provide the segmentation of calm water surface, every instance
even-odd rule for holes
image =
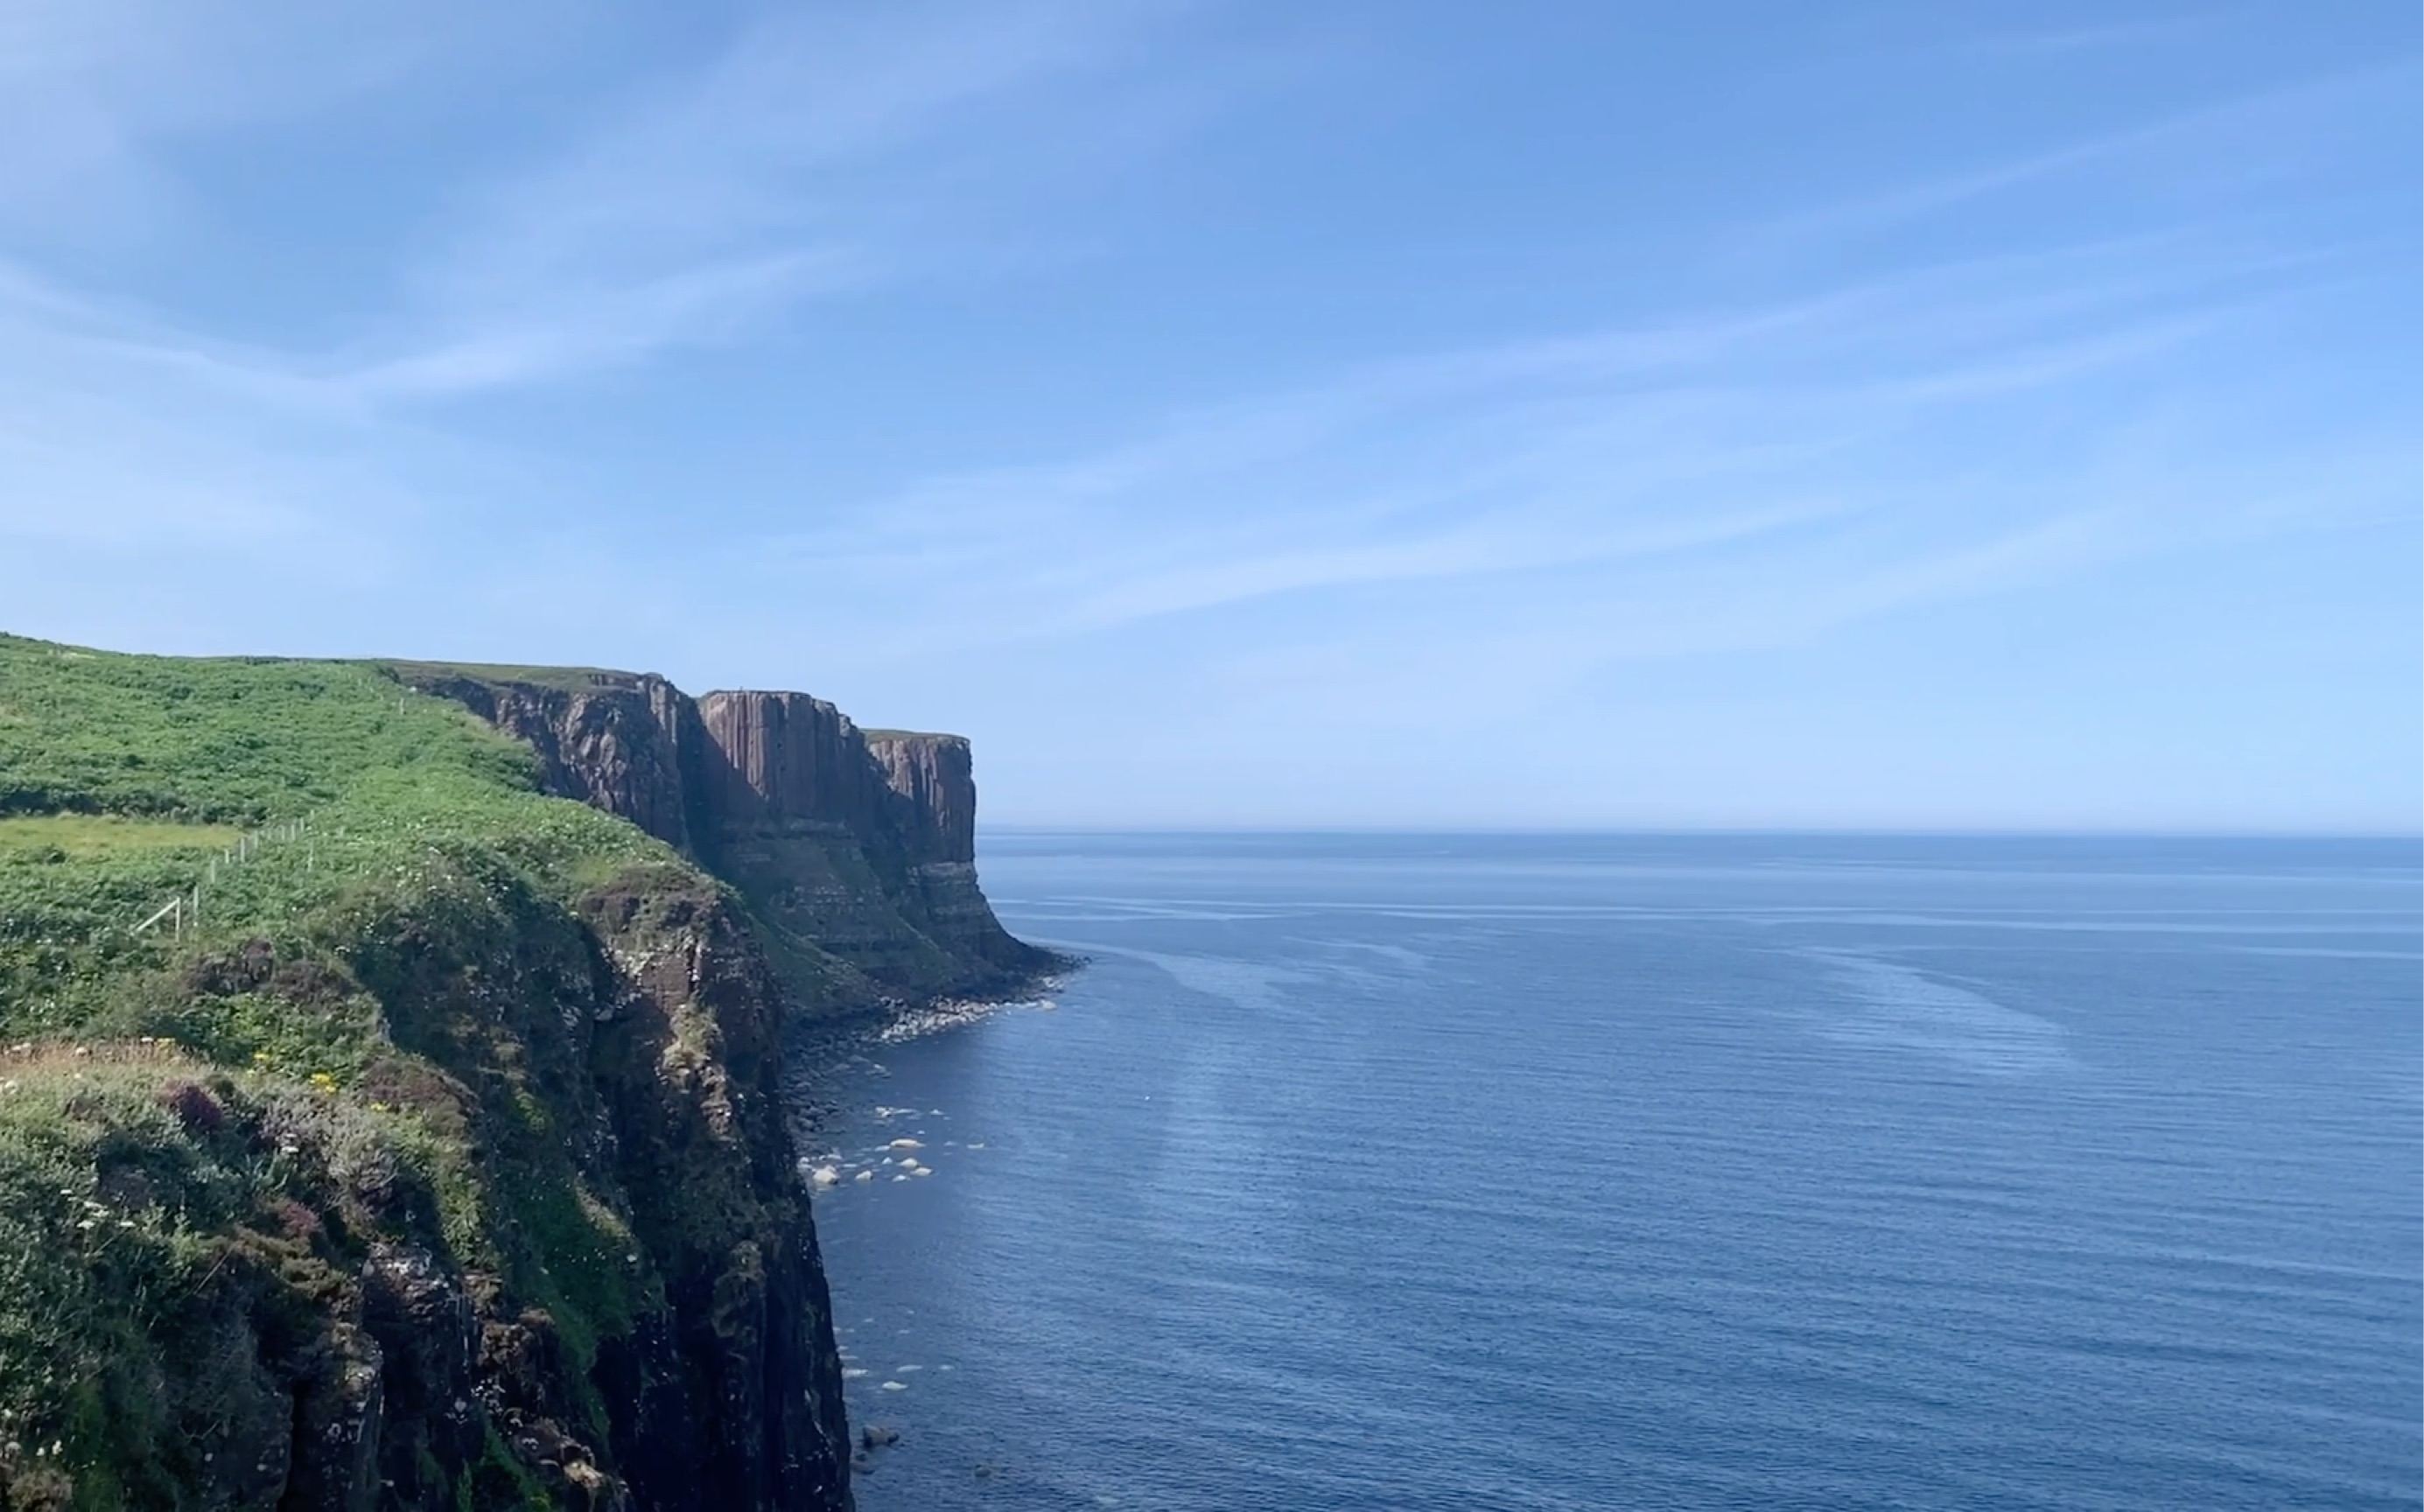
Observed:
[[[903,1430],[859,1484],[864,1512],[1022,1509],[2113,1508],[2414,1508],[2419,1506],[2424,1176],[2419,851],[2414,843],[1794,839],[986,836],[985,884],[1014,931],[1092,957],[1052,1002],[882,1050],[841,1080],[825,1140],[853,1175],[906,1138],[932,1176],[849,1181],[818,1200],[857,1419]]]

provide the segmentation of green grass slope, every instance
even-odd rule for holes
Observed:
[[[672,861],[671,852],[627,824],[577,804],[539,795],[530,753],[451,703],[412,692],[381,669],[349,663],[127,657],[0,636],[0,1040],[86,1031],[121,1036],[182,1030],[182,1042],[226,1058],[290,1049],[297,1025],[162,1019],[171,1010],[161,974],[215,946],[264,933],[327,947],[359,926],[361,910],[427,890],[436,875],[473,858],[504,864],[562,899],[637,861]],[[181,895],[191,908],[198,889],[199,924],[181,935],[172,918],[136,934],[136,926]],[[305,1038],[334,1055],[343,1035],[315,1025]]]

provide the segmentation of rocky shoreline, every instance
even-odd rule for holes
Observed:
[[[892,1001],[847,1017],[798,1020],[787,1039],[785,1094],[795,1140],[804,1150],[821,1146],[822,1133],[839,1110],[837,1083],[890,1074],[879,1057],[886,1047],[968,1027],[1002,1013],[1021,1011],[1054,1011],[1068,979],[1088,963],[1082,957],[1058,956],[1054,964],[1017,989],[992,995],[936,999],[922,1003]],[[801,1155],[802,1173],[809,1174],[828,1157]]]

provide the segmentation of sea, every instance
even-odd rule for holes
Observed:
[[[2416,841],[1820,836],[1097,835],[989,832],[981,878],[1010,928],[1086,961],[1037,999],[860,1050],[826,1085],[821,1157],[841,1179],[816,1199],[856,1423],[898,1429],[856,1477],[861,1512],[1123,1508],[1222,1512],[1576,1512],[1580,1509],[2416,1509],[2424,1461],[2424,854]]]

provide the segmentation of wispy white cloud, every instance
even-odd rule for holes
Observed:
[[[1999,31],[1963,37],[1930,50],[2003,56],[2063,57],[2082,53],[2137,48],[2175,43],[2216,31],[2228,18],[2225,12],[2206,11],[2023,30]]]
[[[846,290],[862,279],[841,252],[794,252],[697,267],[615,286],[536,293],[460,321],[423,347],[389,358],[376,358],[330,380],[337,386],[373,401],[447,397],[528,385],[634,364],[667,347],[732,342],[750,329],[754,320],[802,298]]]
[[[751,549],[761,570],[817,569],[885,580],[922,629],[899,644],[904,651],[1008,637],[1065,639],[1289,597],[1359,595],[1359,619],[1391,616],[1373,591],[1438,601],[1433,585],[1492,579],[1484,614],[1521,623],[1542,602],[1591,603],[1611,594],[1673,617],[1675,595],[1638,581],[1641,563],[1666,574],[1716,563],[1688,615],[1737,640],[1743,626],[1789,634],[1922,599],[1991,588],[2011,572],[2094,561],[2093,543],[2123,540],[2107,513],[2064,498],[2139,410],[2132,403],[2071,434],[2023,477],[1981,478],[1965,444],[2083,390],[2115,393],[2244,311],[2248,276],[2282,277],[2270,257],[2211,259],[2195,277],[2170,248],[2154,275],[2142,246],[2125,244],[2056,257],[1947,267],[1770,309],[1397,360],[1319,385],[1178,418],[1153,438],[1085,459],[933,479]],[[1707,634],[1614,629],[1596,610],[1548,632],[1570,667],[1651,646],[1706,646]],[[2197,511],[2180,511],[2161,530],[2133,528],[2131,549],[2203,527]]]
[[[168,323],[120,313],[61,279],[0,268],[0,299],[18,321],[45,320],[126,343],[129,356],[206,366],[232,380],[316,387],[327,398],[395,404],[578,378],[681,346],[723,343],[761,332],[805,302],[917,274],[937,260],[928,242],[952,237],[949,199],[925,182],[953,151],[1000,151],[999,119],[1020,102],[1117,64],[1187,8],[1172,1],[1014,0],[985,6],[943,1],[869,11],[843,7],[770,8],[748,15],[700,60],[599,101],[592,117],[550,145],[508,149],[489,176],[435,202],[395,284],[358,305],[353,336],[318,350],[240,352]],[[271,5],[234,19],[174,0],[40,1],[8,11],[0,37],[0,203],[29,217],[16,231],[34,240],[89,216],[157,230],[180,212],[187,189],[162,160],[183,138],[323,109],[423,74],[460,88],[501,25],[453,13]],[[548,38],[534,26],[514,38],[527,49]]]
[[[200,209],[168,158],[183,142],[268,123],[295,123],[406,84],[440,60],[463,77],[477,78],[481,60],[515,24],[500,8],[444,0],[406,8],[345,1],[263,0],[233,8],[193,0],[19,0],[0,9],[0,229],[57,247],[163,234]]]
[[[949,234],[944,197],[921,193],[935,157],[992,145],[986,126],[1026,98],[1110,67],[1184,8],[1172,0],[1113,5],[1102,0],[1002,0],[999,4],[928,3],[870,11],[834,7],[770,10],[746,22],[706,64],[649,89],[550,158],[487,184],[469,199],[413,281],[423,318],[441,334],[437,351],[405,358],[380,374],[382,386],[432,394],[555,377],[684,343],[719,341],[808,296],[895,279],[920,263],[919,239]]]
[[[483,190],[429,280],[442,290],[468,294],[662,273],[723,259],[737,246],[859,231],[850,221],[867,210],[835,178],[967,120],[970,110],[1107,61],[1172,6],[1014,0],[993,6],[919,4],[873,11],[830,7],[772,11],[742,26],[706,65],[651,90],[549,161]]]
[[[602,97],[553,143],[518,146],[484,179],[438,199],[401,284],[365,287],[333,337],[311,346],[231,337],[120,288],[79,284],[91,260],[57,255],[54,234],[160,234],[192,209],[171,161],[198,136],[300,119],[416,79],[476,85],[518,65],[471,56],[488,43],[544,53],[547,19],[585,26],[589,16],[534,10],[515,24],[435,8],[262,6],[238,16],[178,0],[35,1],[0,13],[0,533],[31,541],[266,543],[375,533],[439,506],[457,509],[518,464],[433,427],[430,405],[642,365],[669,349],[754,340],[790,310],[915,271],[910,241],[949,218],[906,181],[956,145],[1001,143],[1000,118],[1021,96],[1112,65],[1183,7],[1024,0],[999,5],[772,8],[752,14],[694,60]]]
[[[2082,139],[1888,187],[1768,219],[1747,231],[1772,255],[1836,238],[1874,235],[1898,225],[2085,172],[2158,171],[2174,181],[2164,186],[2167,195],[2223,175],[2239,193],[2259,174],[2293,171],[2390,114],[2405,115],[2417,69],[2411,59],[2272,87]]]

